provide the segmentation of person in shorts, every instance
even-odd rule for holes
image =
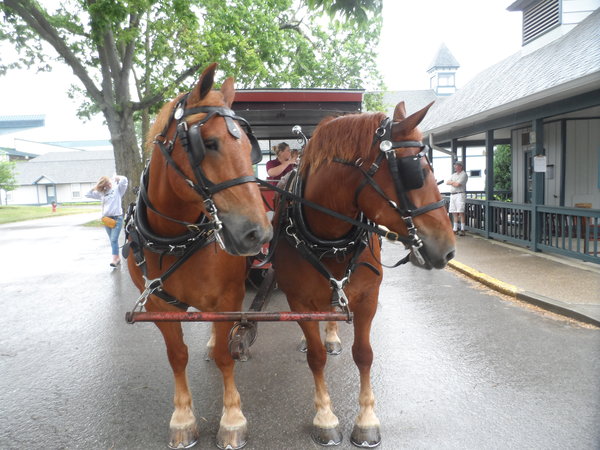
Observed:
[[[456,161],[454,164],[454,172],[445,184],[450,186],[450,195],[449,212],[452,216],[454,233],[465,237],[465,216],[466,194],[466,185],[468,180],[468,176],[464,170],[464,164],[460,161]]]

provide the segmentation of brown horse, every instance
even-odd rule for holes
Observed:
[[[284,292],[293,311],[322,311],[337,307],[353,314],[354,338],[352,353],[360,374],[359,412],[351,436],[352,443],[360,447],[374,447],[380,444],[380,425],[374,409],[375,399],[371,388],[370,373],[373,357],[370,341],[370,327],[377,308],[379,287],[382,279],[380,256],[380,241],[374,233],[402,242],[411,250],[410,262],[426,269],[443,268],[454,255],[455,241],[451,225],[421,141],[422,136],[417,127],[431,105],[408,117],[402,102],[396,106],[393,121],[380,114],[359,114],[324,120],[316,129],[303,155],[294,191],[304,198],[354,220],[353,224],[291,200],[277,218],[281,226],[273,261],[278,285]],[[300,322],[307,344],[307,360],[314,377],[316,414],[313,420],[312,438],[321,445],[337,445],[342,439],[338,419],[333,412],[324,377],[326,354],[317,322]]]
[[[258,253],[262,245],[270,240],[272,232],[253,173],[252,165],[260,155],[260,150],[246,121],[230,110],[235,94],[232,78],[227,79],[219,91],[212,90],[216,63],[206,68],[192,91],[176,98],[162,108],[150,132],[148,144],[153,149],[149,165],[144,173],[135,209],[131,207],[126,228],[128,239],[124,253],[134,253],[128,260],[129,273],[142,294],[135,307],[145,306],[149,312],[175,311],[192,306],[203,311],[240,311],[245,293],[246,256]],[[199,436],[186,373],[188,354],[180,322],[155,322],[163,336],[175,380],[174,411],[171,418],[169,448],[186,448],[194,445]],[[228,335],[233,322],[214,323],[215,341],[212,355],[223,376],[223,410],[217,440],[220,448],[241,448],[246,442],[246,420],[241,410],[240,399],[234,380],[234,362],[228,350]]]

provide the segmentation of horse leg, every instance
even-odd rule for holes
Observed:
[[[223,411],[217,436],[217,446],[222,449],[239,449],[246,445],[248,432],[247,429],[247,421],[241,410],[241,399],[234,380],[234,361],[229,351],[228,344],[228,336],[233,324],[229,322],[214,322],[215,344],[213,351],[213,356],[216,364],[222,373],[224,390],[223,393]]]
[[[215,336],[215,328],[214,321],[211,325],[211,334],[206,346],[205,361],[209,361],[213,359],[213,355],[216,337]]]
[[[339,421],[331,409],[331,401],[328,392],[324,376],[324,369],[327,357],[326,352],[320,337],[319,322],[300,322],[301,326],[307,341],[307,362],[313,374],[315,385],[315,394],[314,401],[316,410],[316,414],[313,420],[313,429],[311,435],[314,441],[319,444],[324,446],[339,445],[342,440],[342,435],[339,429]]]
[[[325,344],[326,352],[331,355],[338,355],[342,352],[342,348],[341,341],[337,333],[338,327],[337,322],[332,321],[326,323],[325,330]],[[297,345],[297,350],[304,353],[307,351],[307,347],[306,338],[302,335],[301,342]]]
[[[175,449],[192,447],[197,441],[199,437],[199,433],[193,410],[192,397],[189,389],[186,368],[188,360],[188,350],[183,338],[183,333],[180,323],[171,323],[163,322],[156,324],[163,336],[167,349],[168,359],[174,374],[175,389],[174,400],[174,411],[171,418],[169,427],[170,429],[169,448]]]
[[[351,442],[356,446],[366,448],[370,448],[378,446],[381,442],[380,427],[380,423],[374,411],[375,398],[373,393],[371,384],[370,371],[373,359],[373,353],[370,341],[370,331],[373,314],[361,314],[355,310],[354,321],[354,328],[355,336],[354,343],[352,348],[353,358],[359,370],[360,378],[360,384],[359,403],[360,409],[351,436]]]
[[[300,342],[297,347],[297,349],[299,352],[306,353],[307,351],[307,346],[306,339],[304,335],[302,335]]]
[[[325,345],[327,353],[331,355],[338,355],[342,352],[342,348],[341,341],[337,333],[338,329],[338,325],[336,321],[331,321],[326,323],[325,330]]]

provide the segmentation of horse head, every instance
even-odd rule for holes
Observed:
[[[204,70],[195,86],[189,93],[181,95],[163,107],[149,135],[153,136],[152,147],[158,146],[161,151],[154,151],[150,165],[150,179],[160,178],[161,182],[150,184],[149,193],[155,206],[163,215],[191,222],[197,221],[198,217],[205,215],[216,223],[217,239],[226,251],[235,255],[245,255],[256,254],[264,243],[270,240],[273,230],[266,216],[258,187],[255,181],[252,165],[260,160],[260,149],[248,123],[231,110],[235,94],[233,78],[228,78],[218,90],[212,90],[217,64],[212,64]],[[181,232],[181,225],[163,220],[159,215],[150,213],[154,220],[154,224],[169,236]]]
[[[434,102],[407,117],[403,101],[396,106],[391,122],[382,121],[376,133],[376,148],[371,149],[378,154],[372,160],[381,162],[381,169],[374,173],[373,178],[383,191],[384,196],[375,189],[364,189],[363,194],[358,197],[359,207],[379,224],[400,235],[414,237],[416,241],[407,245],[412,250],[411,263],[427,269],[444,267],[449,260],[453,258],[455,250],[455,240],[454,233],[433,173],[433,169],[425,152],[426,147],[421,144],[422,134],[417,128]],[[382,198],[387,197],[389,207],[380,208]]]

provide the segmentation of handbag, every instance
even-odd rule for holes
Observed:
[[[114,228],[116,225],[116,220],[110,217],[106,216],[105,216],[101,218],[102,223],[106,226],[110,228]]]

